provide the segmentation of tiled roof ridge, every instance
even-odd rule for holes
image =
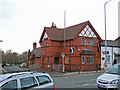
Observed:
[[[58,30],[56,29],[63,30],[65,29],[66,30],[69,28],[77,26],[88,22],[90,21],[88,19],[87,21],[77,24],[69,26],[65,28],[61,28],[53,27],[43,27],[45,28],[54,29]]]

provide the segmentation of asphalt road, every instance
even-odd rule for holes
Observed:
[[[86,89],[91,88],[97,88],[96,82],[96,78],[101,74],[86,74],[82,75],[78,75],[72,76],[67,76],[53,77],[53,80],[55,84],[56,89],[57,88],[88,88]]]
[[[55,84],[55,87],[58,88],[87,88],[85,89],[92,88],[96,88],[97,87],[96,82],[96,78],[101,74],[95,73],[91,74],[85,74],[71,75],[66,76],[58,75],[53,75],[52,77]],[[9,72],[7,73],[12,72],[21,71],[25,71],[28,69],[24,68],[20,68],[19,66],[5,66],[3,72]]]
[[[26,71],[28,69],[24,68],[20,68],[19,66],[5,66],[2,70],[3,73],[6,73],[19,71]]]

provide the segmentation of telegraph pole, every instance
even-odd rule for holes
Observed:
[[[110,1],[105,2],[104,7],[104,15],[105,27],[105,64],[107,70],[107,42],[106,37],[107,39],[106,30],[106,4],[112,0],[108,0]]]

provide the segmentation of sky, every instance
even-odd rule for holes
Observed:
[[[105,39],[105,34],[104,15],[104,3],[109,0],[0,0],[0,40],[3,40],[3,42],[0,42],[0,48],[4,51],[9,50],[9,49],[16,52],[21,53],[25,51],[28,51],[28,49],[32,50],[33,48],[33,42],[37,42],[37,47],[40,47],[39,42],[41,35],[43,31],[44,27],[51,27],[53,21],[55,23],[58,28],[64,28],[64,11],[66,11],[66,27],[67,27],[81,23],[89,20],[102,39]],[[107,36],[107,40],[115,40],[118,36],[118,1],[120,0],[111,0],[110,2],[106,4],[106,24]]]

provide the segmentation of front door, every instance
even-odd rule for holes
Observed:
[[[54,57],[54,64],[59,64],[59,57]]]

